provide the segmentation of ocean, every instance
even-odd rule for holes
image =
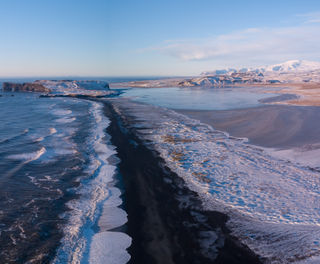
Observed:
[[[123,232],[109,232],[107,231],[125,225],[128,217],[122,207],[121,177],[117,172],[116,151],[111,144],[105,131],[110,121],[103,115],[103,104],[96,102],[71,98],[39,98],[39,94],[27,93],[13,93],[0,91],[0,121],[0,236],[0,263],[88,263],[103,263],[118,260],[117,263],[125,263],[131,258],[126,250],[131,245],[131,238]],[[0,79],[0,88],[3,82],[31,82],[41,78],[22,78],[18,79]],[[103,81],[113,82],[137,80],[140,78],[94,78]],[[110,243],[114,246],[109,250],[99,250],[101,243]],[[104,225],[98,224],[102,215]],[[91,78],[75,78],[84,81]],[[108,215],[104,214],[107,207]],[[60,80],[65,78],[53,78]]]
[[[25,93],[1,93],[0,102],[1,107],[0,118],[1,122],[0,133],[0,242],[1,246],[0,257],[0,263],[73,263],[79,261],[83,263],[92,257],[90,245],[112,239],[113,243],[118,244],[119,252],[95,252],[94,257],[99,263],[115,258],[130,259],[126,249],[130,244],[130,238],[123,233],[117,232],[109,234],[107,230],[122,226],[126,221],[126,213],[119,207],[122,203],[120,189],[116,187],[121,184],[121,179],[116,175],[116,162],[108,162],[108,159],[115,160],[116,152],[113,146],[109,144],[104,130],[108,125],[108,120],[102,113],[102,104],[95,102],[70,98],[39,98],[39,94]],[[106,206],[114,215],[103,228],[98,225],[99,218],[103,213]],[[100,229],[99,237],[95,236]],[[92,247],[95,251],[99,247]]]

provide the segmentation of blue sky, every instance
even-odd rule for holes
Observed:
[[[258,66],[293,59],[320,60],[320,1],[305,0],[277,1],[212,1],[199,0],[195,1],[165,0],[160,1],[118,0],[57,0],[53,1],[45,0],[0,0],[0,77],[51,76],[123,76],[196,75],[203,71],[229,67],[237,67]]]

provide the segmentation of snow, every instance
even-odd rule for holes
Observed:
[[[320,148],[313,149],[307,150],[299,148],[289,149],[280,149],[282,150],[274,149],[267,149],[266,147],[266,151],[272,155],[278,157],[279,159],[293,161],[293,162],[297,162],[305,166],[308,166],[314,168],[320,168]]]
[[[317,70],[319,70],[320,68],[320,62],[311,61],[301,60],[291,60],[283,63],[262,67],[260,68],[265,70],[263,71],[269,72],[267,71],[284,72],[292,72],[290,71],[303,72]]]
[[[288,162],[268,154],[264,149],[248,145],[245,140],[229,137],[226,133],[215,130],[211,127],[166,109],[131,102],[126,104],[127,109],[139,122],[136,128],[140,136],[151,148],[155,148],[160,154],[169,168],[183,178],[190,189],[197,192],[207,210],[216,210],[226,213],[229,217],[228,226],[235,236],[257,253],[266,258],[272,263],[286,263],[320,255],[320,173],[295,163]],[[145,128],[139,132],[139,127]]]
[[[316,70],[320,70],[320,62],[315,61],[299,60],[290,60],[285,62],[277,64],[258,67],[256,68],[242,68],[238,70],[232,69],[224,69],[205,72],[201,73],[201,75],[216,75],[225,74],[229,75],[233,73],[245,73],[249,72],[262,73],[266,73],[299,72],[307,72]]]
[[[78,95],[101,96],[105,96],[117,93],[118,92],[110,90],[107,82],[103,81],[88,81],[82,80],[84,81],[72,80],[39,80],[34,82],[40,84],[51,90],[51,94],[64,95]]]

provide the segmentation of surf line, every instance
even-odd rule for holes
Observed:
[[[54,263],[114,263],[125,264],[131,259],[126,249],[131,245],[131,238],[123,232],[113,230],[116,228],[125,224],[127,220],[125,211],[119,207],[122,202],[120,190],[115,187],[116,167],[108,162],[109,158],[117,153],[112,146],[108,145],[105,136],[105,129],[109,124],[109,120],[102,113],[102,104],[100,103],[91,101],[90,113],[93,121],[92,132],[87,148],[90,154],[90,163],[87,169],[88,178],[80,179],[80,185],[74,191],[81,196],[79,199],[70,201],[67,205],[71,210],[67,214],[67,224],[63,226],[64,236],[61,241],[61,245],[53,262]]]

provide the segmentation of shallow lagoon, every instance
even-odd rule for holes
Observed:
[[[241,88],[203,88],[205,87],[197,88],[181,88],[176,87],[172,88],[130,88],[125,90],[121,97],[133,97],[135,101],[147,103],[163,107],[174,109],[206,110],[222,110],[243,108],[256,107],[262,104],[258,101],[260,100],[274,96],[274,94],[266,94],[254,92],[250,92]]]

